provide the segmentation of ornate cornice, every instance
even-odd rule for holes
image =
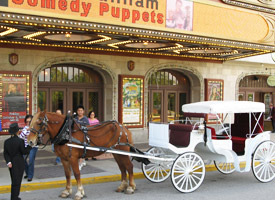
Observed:
[[[273,14],[275,14],[275,1],[273,0],[237,0],[239,1],[233,0],[222,0],[224,3],[244,8],[258,11]]]

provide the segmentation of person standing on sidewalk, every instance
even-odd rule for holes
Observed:
[[[94,111],[90,111],[88,115],[89,125],[93,126],[99,124],[99,120],[96,118],[95,117],[95,112]]]
[[[34,167],[36,154],[38,150],[38,146],[36,146],[32,148],[28,156],[25,156],[25,170],[26,176],[24,176],[25,180],[27,177],[28,182],[31,182],[33,178],[34,174]],[[33,117],[32,115],[26,115],[25,120],[25,126],[19,136],[21,138],[25,141],[25,147],[28,146],[27,138],[30,132],[30,128],[29,128],[31,121]],[[29,162],[27,162],[27,158],[29,157]]]
[[[61,163],[61,158],[57,156],[55,160],[54,165],[57,165]],[[62,115],[62,113],[61,109],[57,109],[56,112],[56,114]],[[52,144],[52,151],[55,152],[54,148],[54,144]]]
[[[19,130],[18,123],[14,123],[9,126],[9,132],[12,136],[4,142],[4,158],[6,162],[9,169],[11,180],[11,200],[22,200],[19,197],[22,179],[24,172],[24,160],[23,155],[28,153],[31,149],[30,145],[26,147],[25,148],[24,141],[17,136],[17,134]]]
[[[271,119],[272,127],[273,128],[272,133],[274,133],[275,131],[275,106],[274,108],[273,103],[270,103],[269,108],[270,106],[270,113],[269,118]]]
[[[94,111],[90,111],[88,115],[89,125],[94,126],[98,124],[99,124],[99,120],[96,118],[95,117],[95,112]],[[92,160],[98,160],[94,157],[92,157]],[[88,160],[88,158],[84,159],[87,160]]]
[[[77,116],[75,118],[76,122],[80,124],[82,126],[87,126],[89,125],[89,121],[87,117],[84,115],[85,111],[84,110],[84,106],[80,105],[77,108]],[[80,171],[85,165],[86,167],[86,163],[85,159],[81,158],[79,160],[79,167]]]

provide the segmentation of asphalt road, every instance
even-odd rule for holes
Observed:
[[[111,182],[99,184],[85,185],[84,187],[87,197],[84,199],[99,200],[108,200],[112,199],[129,200],[150,200],[154,199],[161,200],[171,199],[175,200],[179,199],[198,200],[240,200],[245,199],[254,200],[258,200],[262,199],[267,200],[271,200],[275,199],[275,180],[268,183],[261,183],[257,181],[252,172],[240,173],[235,172],[229,175],[224,175],[216,171],[212,172],[207,172],[203,183],[195,192],[186,194],[178,192],[173,186],[169,178],[161,183],[152,183],[146,179],[142,179],[136,180],[137,188],[135,194],[129,195],[114,192],[116,188],[119,184],[119,182]],[[58,196],[63,189],[62,187],[57,189],[37,190],[26,192],[22,192],[20,196],[23,200],[62,200]],[[0,194],[0,200],[9,200],[9,194]],[[73,195],[76,193],[76,186],[73,190]],[[73,199],[72,195],[71,197],[67,199]]]

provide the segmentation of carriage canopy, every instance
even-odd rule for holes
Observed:
[[[258,102],[242,101],[205,101],[203,102],[198,102],[194,103],[186,104],[182,106],[182,110],[183,112],[192,113],[202,113],[208,114],[229,113],[252,113],[265,112],[265,104],[263,103]]]

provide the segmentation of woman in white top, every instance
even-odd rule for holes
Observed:
[[[32,181],[34,174],[34,165],[36,154],[38,150],[38,146],[34,146],[30,151],[29,156],[28,154],[29,160],[29,162],[27,162],[27,158],[25,156],[25,170],[26,176],[24,176],[25,180],[27,178],[29,182]],[[28,144],[27,142],[27,138],[30,133],[30,128],[29,128],[31,121],[33,117],[32,115],[26,115],[25,120],[25,126],[19,136],[20,138],[24,139],[25,145],[26,148]]]

